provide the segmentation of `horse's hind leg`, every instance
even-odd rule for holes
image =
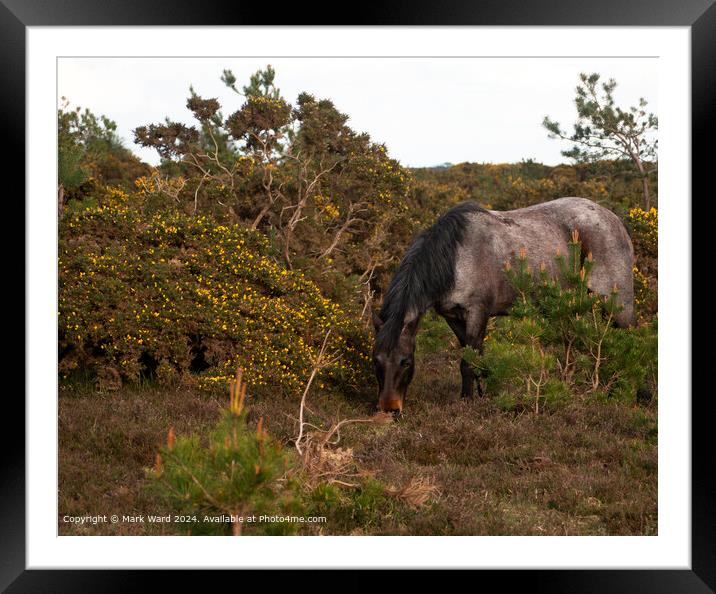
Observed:
[[[616,285],[618,292],[617,300],[623,309],[615,315],[615,322],[618,327],[626,327],[631,326],[635,323],[634,310],[633,264],[634,259],[631,241],[622,223],[615,216],[611,216],[598,228],[594,229],[586,228],[583,233],[583,254],[585,258],[590,251],[593,255],[594,263],[589,280],[589,287],[592,291],[605,297],[609,296]]]
[[[632,265],[630,257],[613,258],[613,260],[601,261],[595,256],[595,262],[589,280],[589,288],[594,292],[606,297],[610,295],[615,286],[618,291],[617,300],[622,309],[614,316],[615,324],[619,327],[628,327],[634,325],[634,297]]]

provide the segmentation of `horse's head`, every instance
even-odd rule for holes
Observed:
[[[376,333],[376,339],[373,354],[373,359],[379,390],[378,406],[381,411],[400,413],[403,407],[408,387],[412,379],[414,370],[414,356],[416,332],[419,319],[417,316],[403,325],[397,340],[383,340],[382,333],[391,329],[385,328],[386,324],[378,315],[373,314],[373,322]]]

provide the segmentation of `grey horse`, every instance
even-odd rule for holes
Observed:
[[[473,202],[463,202],[446,213],[416,239],[405,254],[387,289],[380,313],[372,315],[376,333],[373,359],[379,387],[379,408],[384,411],[402,411],[407,389],[413,375],[416,334],[421,317],[431,307],[447,321],[462,346],[470,346],[481,354],[488,320],[491,316],[505,315],[516,296],[504,272],[505,262],[511,262],[524,249],[530,262],[544,264],[554,275],[558,274],[555,257],[558,252],[567,253],[571,234],[576,228],[582,243],[583,257],[592,252],[594,259],[589,288],[599,294],[608,295],[616,285],[621,310],[614,320],[619,327],[631,326],[634,321],[633,288],[633,247],[627,231],[618,216],[592,201],[584,198],[566,197],[512,211],[488,210]],[[463,397],[472,397],[476,376],[471,366],[463,359],[460,364]]]

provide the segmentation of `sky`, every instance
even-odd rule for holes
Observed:
[[[243,98],[230,90],[219,80],[224,69],[232,69],[240,86],[247,83],[250,75],[270,63],[276,70],[276,85],[291,104],[303,90],[321,99],[330,98],[340,111],[350,116],[348,124],[357,132],[368,132],[374,141],[386,144],[389,154],[408,167],[432,166],[444,163],[479,162],[503,163],[531,159],[550,165],[568,161],[559,152],[568,148],[570,143],[549,138],[541,123],[546,114],[570,130],[577,114],[573,103],[579,72],[599,72],[603,79],[614,78],[618,83],[615,93],[616,104],[623,107],[635,105],[642,96],[649,102],[648,110],[657,114],[657,59],[643,58],[221,58],[60,58],[58,68],[58,101],[65,96],[72,106],[80,106],[113,119],[126,146],[148,163],[158,164],[156,152],[134,145],[132,130],[139,125],[163,122],[166,117],[187,124],[196,124],[186,106],[190,85],[204,98],[217,97],[226,117],[242,106]]]

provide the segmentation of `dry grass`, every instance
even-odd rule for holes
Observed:
[[[334,430],[342,419],[367,419],[374,413],[372,394],[361,402],[323,393],[312,394],[304,422],[312,424],[305,440],[316,475],[352,484],[368,473],[383,484],[403,510],[372,519],[369,527],[323,527],[323,533],[542,535],[656,534],[657,528],[657,430],[656,401],[646,407],[600,403],[579,399],[560,409],[542,414],[504,412],[490,398],[460,401],[457,352],[445,351],[421,356],[403,417],[395,422],[347,423]],[[227,398],[213,399],[192,389],[127,388],[105,395],[96,393],[92,383],[64,386],[60,393],[60,514],[160,513],[145,491],[144,469],[153,465],[158,446],[165,441],[169,426],[178,434],[203,433],[215,422]],[[298,434],[297,400],[274,395],[259,395],[246,401],[252,423],[263,417],[265,430],[291,445]],[[81,527],[60,523],[60,534],[155,534],[170,531],[172,526],[119,524]]]
[[[434,483],[433,479],[425,477],[415,477],[408,482],[408,484],[401,488],[389,487],[386,492],[392,496],[407,503],[410,506],[414,508],[420,508],[432,501],[437,501],[440,495],[440,491]]]
[[[145,469],[155,465],[158,448],[166,443],[168,430],[173,426],[175,434],[203,433],[215,425],[225,401],[198,395],[191,388],[163,389],[152,387],[124,388],[116,392],[98,393],[92,381],[61,385],[59,396],[59,516],[74,515],[162,513],[164,511],[145,493]],[[159,524],[76,525],[59,522],[59,534],[131,534],[162,533],[167,529]]]

